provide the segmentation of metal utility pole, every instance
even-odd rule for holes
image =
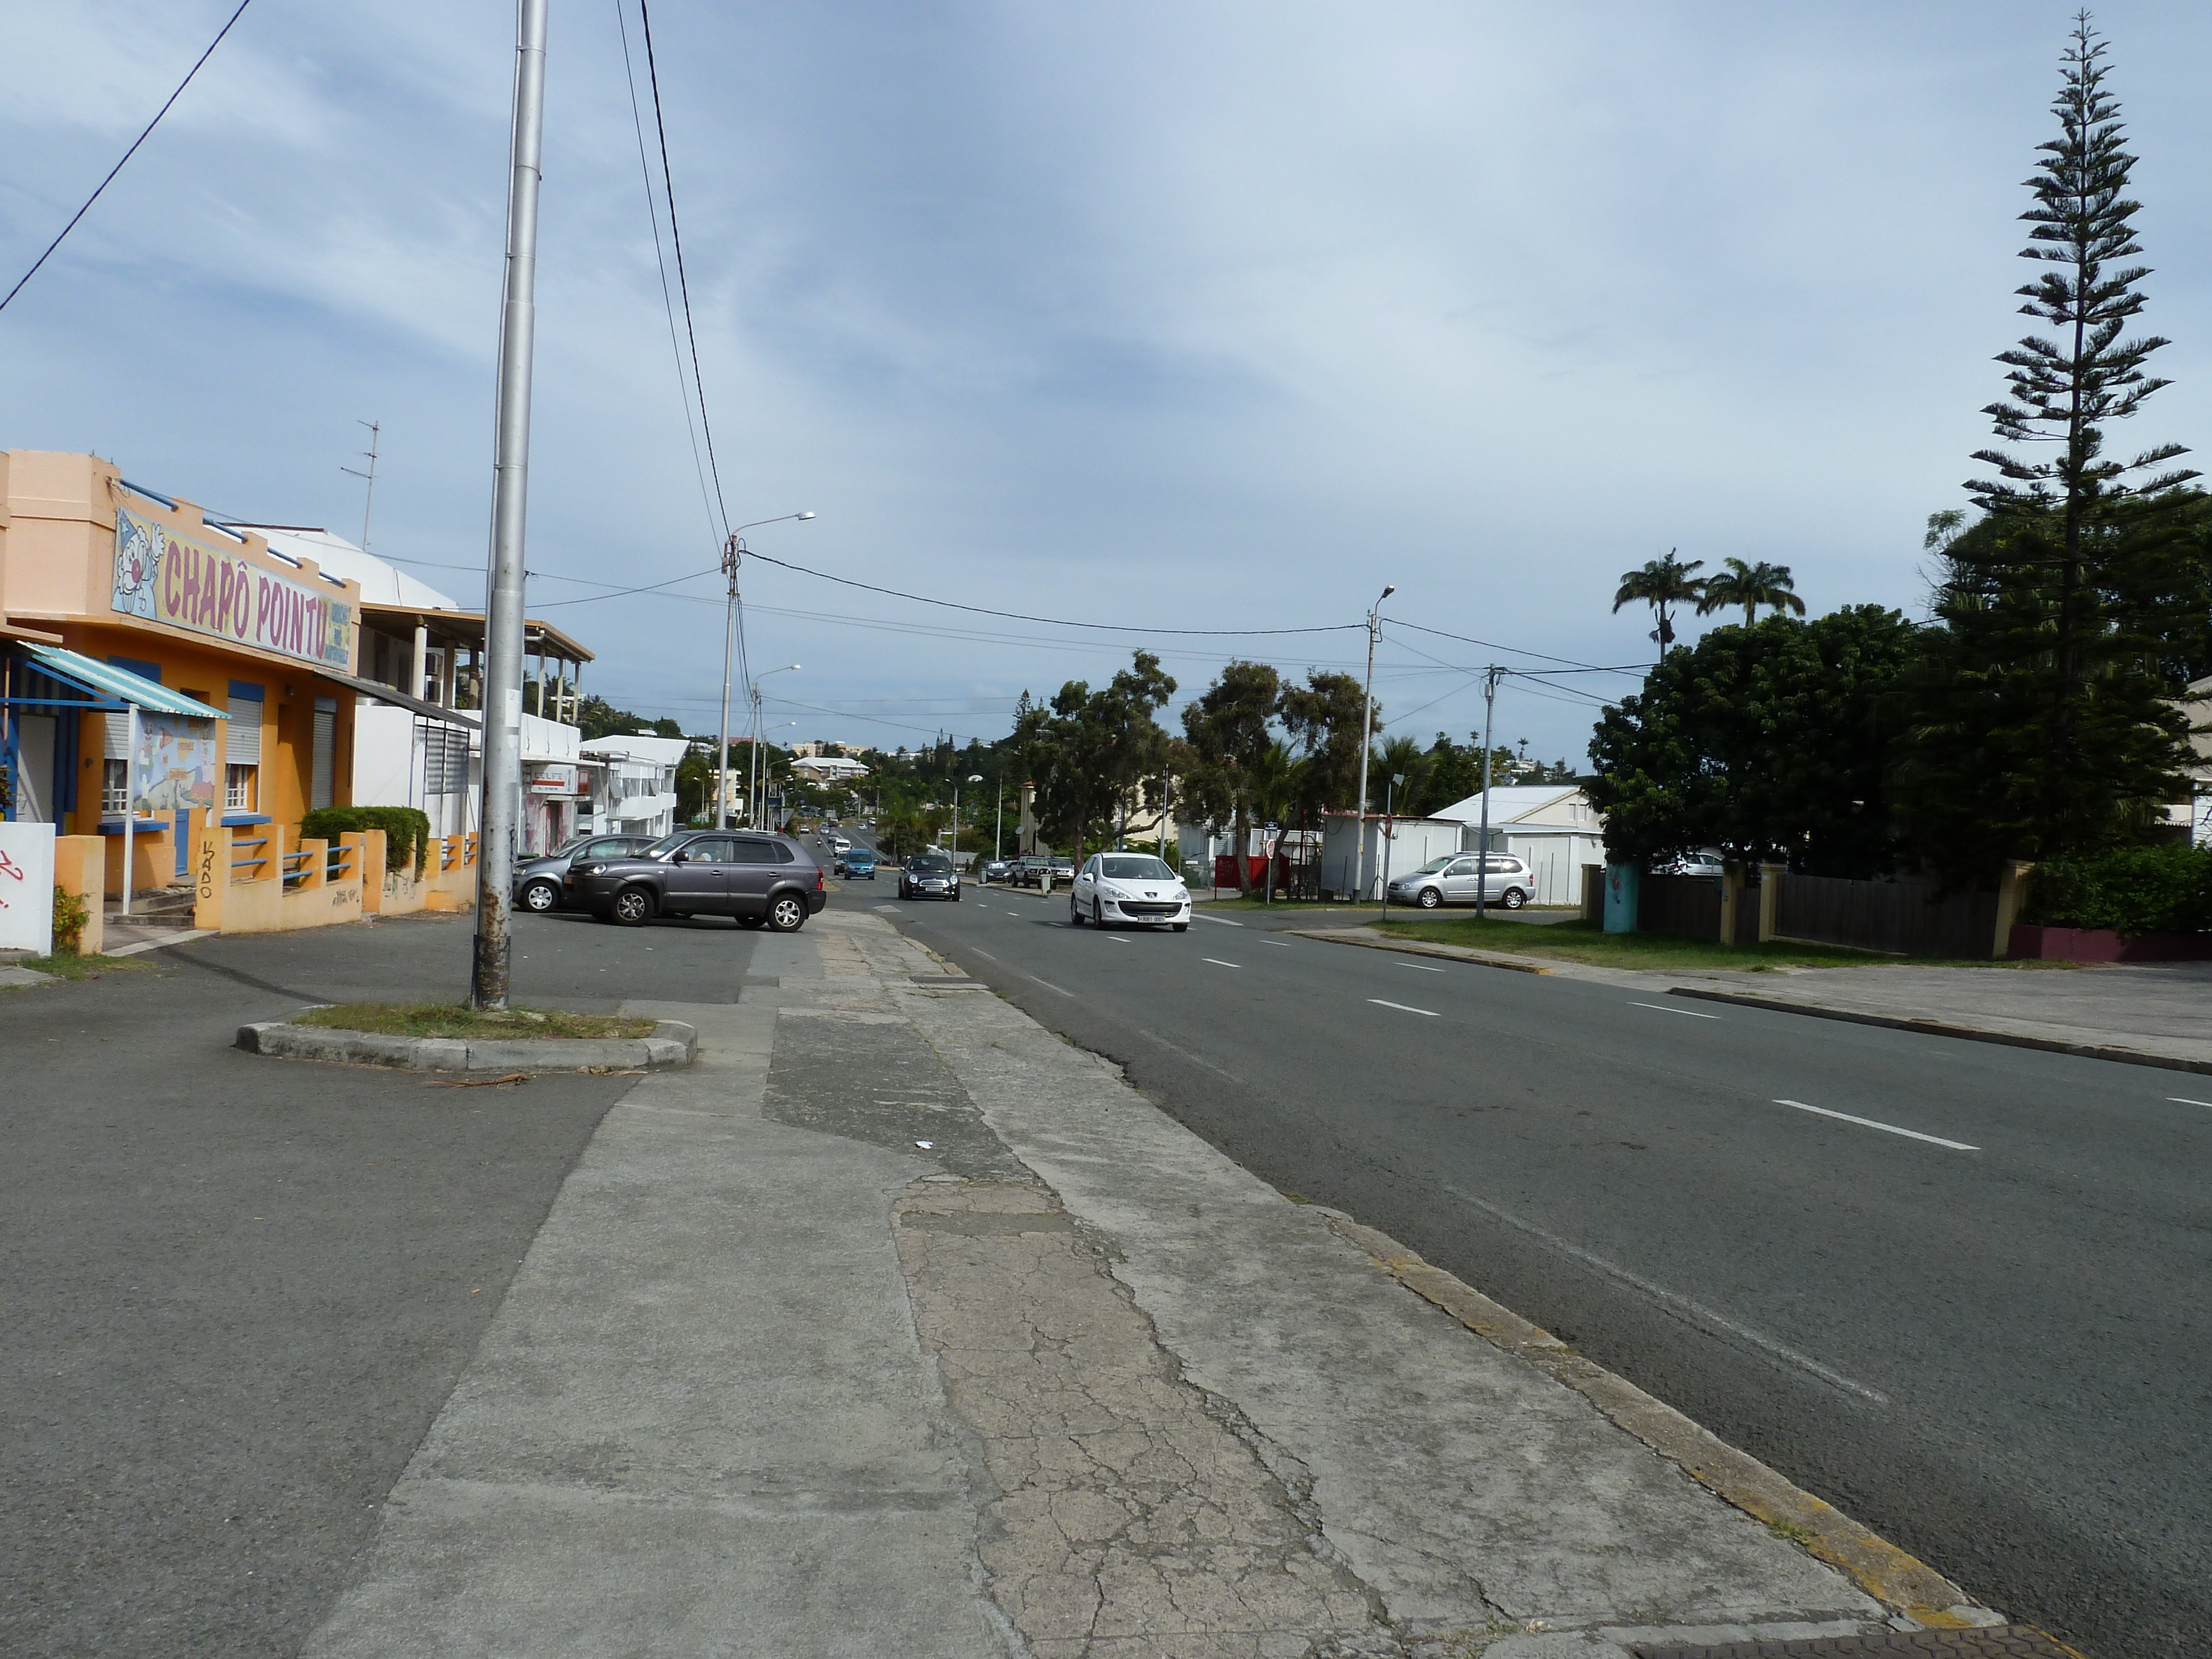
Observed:
[[[1355,842],[1355,877],[1352,902],[1364,902],[1364,825],[1369,755],[1372,729],[1372,678],[1375,651],[1379,632],[1379,607],[1395,591],[1395,585],[1387,585],[1366,618],[1368,635],[1367,665],[1363,702],[1363,717]],[[1238,857],[1244,855],[1240,848]]]
[[[499,356],[494,509],[486,613],[487,653],[483,714],[483,769],[478,855],[477,919],[471,1000],[477,1010],[504,1009],[509,995],[511,887],[520,796],[520,684],[524,641],[524,561],[538,204],[549,0],[520,0],[514,88],[505,289]]]
[[[1386,794],[1386,811],[1383,828],[1381,861],[1381,884],[1383,921],[1388,920],[1390,860],[1395,837],[1395,788],[1404,785],[1406,774],[1399,773],[1391,775]]]
[[[1486,668],[1485,681],[1486,714],[1483,740],[1484,754],[1483,782],[1480,817],[1479,868],[1476,908],[1478,920],[1486,915],[1486,891],[1490,871],[1489,830],[1492,764],[1492,730],[1495,695],[1498,680],[1505,671],[1494,665]]]
[[[368,550],[374,489],[380,434],[380,423],[372,421],[357,421],[369,428],[372,435],[371,447],[365,454],[369,466],[364,471],[342,466],[341,471],[365,480],[368,485],[365,494],[363,530],[361,545],[364,552]]]
[[[721,563],[728,582],[726,616],[725,660],[720,707],[720,740],[715,771],[717,789],[714,828],[727,828],[729,728],[729,707],[741,542],[734,533],[727,538]]]

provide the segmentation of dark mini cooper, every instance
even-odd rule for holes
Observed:
[[[943,854],[922,854],[909,858],[902,867],[898,892],[901,899],[935,898],[958,901],[961,896],[961,884],[950,858]]]
[[[712,830],[681,831],[661,839],[631,858],[574,863],[568,877],[568,902],[622,926],[640,927],[657,917],[730,916],[744,927],[793,933],[827,903],[822,870],[810,853],[791,838],[767,834]]]

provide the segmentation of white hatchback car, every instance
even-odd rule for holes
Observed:
[[[1186,885],[1164,861],[1152,855],[1128,852],[1107,852],[1093,856],[1076,876],[1071,889],[1071,922],[1078,927],[1087,921],[1103,927],[1121,922],[1170,926],[1176,932],[1188,931],[1191,903]]]

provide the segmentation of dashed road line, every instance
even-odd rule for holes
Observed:
[[[1664,1012],[1710,1020],[1718,1020],[1721,1017],[1699,1012],[1691,1010],[1677,1008],[1632,1000],[1629,1005],[1660,1012]]]
[[[1443,973],[1447,971],[1441,968],[1423,964],[1400,961],[1396,965],[1414,970]]]
[[[2206,1107],[2212,1107],[2212,1102],[2194,1100],[2186,1097],[2166,1097],[2168,1101],[2176,1103],[2185,1103]]]
[[[1240,969],[1242,965],[1213,958],[1201,958],[1201,960],[1213,964],[1232,969]]]
[[[1381,999],[1370,998],[1366,1000],[1370,1003],[1399,1011],[1431,1018],[1442,1017],[1436,1012],[1425,1010]]]
[[[1245,924],[1227,919],[1194,912],[1200,919],[1223,925],[1238,927],[1243,927]]]
[[[1024,975],[1035,982],[1064,996],[1073,997],[1075,994],[1033,975]]]
[[[1954,1150],[1966,1151],[1981,1150],[1978,1146],[1844,1113],[1831,1110],[1794,1100],[1778,1098],[1773,1103],[1808,1112]]]

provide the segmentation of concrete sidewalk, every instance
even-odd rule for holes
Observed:
[[[1744,996],[1789,1007],[1862,1016],[1889,1023],[1927,1022],[1949,1028],[1953,1034],[2020,1039],[2075,1051],[2107,1051],[2116,1060],[2136,1057],[2185,1062],[2191,1068],[2212,1067],[2212,962],[2051,967],[2048,966],[1931,967],[1882,964],[1761,970],[1632,969],[1590,965],[1547,957],[1402,939],[1366,926],[1291,929],[1303,938],[1471,960],[1634,988],[1650,995],[1679,988]]]
[[[830,910],[796,939],[762,939],[736,1005],[635,1005],[700,1029],[698,1066],[643,1079],[609,1114],[551,1209],[477,1353],[395,1489],[363,1569],[306,1648],[313,1659],[417,1655],[1030,1656],[1053,1659],[1341,1655],[1619,1659],[1632,1643],[1803,1638],[1996,1620],[1950,1584],[1853,1529],[1808,1498],[1811,1528],[1762,1524],[1686,1470],[1741,1455],[1662,1455],[1665,1410],[1586,1364],[1535,1358],[1531,1330],[1343,1218],[1289,1201],[1159,1113],[1106,1064],[1066,1044],[866,913]],[[1811,1539],[1854,1571],[1819,1560],[1792,1537]]]

